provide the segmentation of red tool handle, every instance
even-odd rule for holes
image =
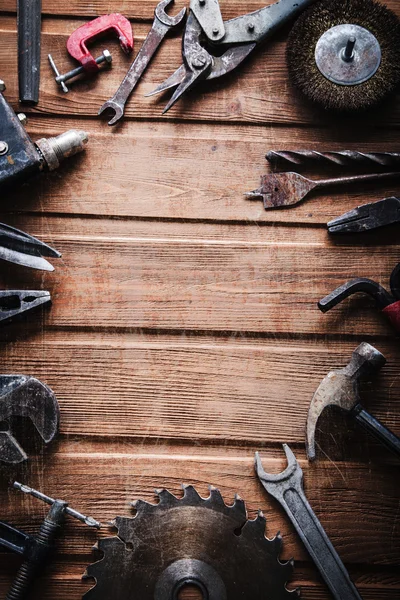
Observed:
[[[115,32],[119,38],[121,47],[127,54],[133,50],[133,34],[131,25],[128,19],[118,13],[113,14],[103,15],[81,26],[72,33],[67,42],[67,50],[71,56],[81,63],[82,67],[88,72],[96,72],[100,69],[94,58],[87,48],[86,43],[99,36],[111,31]]]
[[[398,301],[386,307],[382,312],[388,316],[392,324],[396,330],[396,331],[400,333],[400,301]]]

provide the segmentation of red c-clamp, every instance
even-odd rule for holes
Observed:
[[[72,33],[67,42],[67,50],[71,56],[81,63],[82,67],[89,73],[93,73],[98,71],[99,67],[94,58],[87,48],[86,44],[99,36],[111,31],[115,32],[118,35],[121,47],[125,53],[130,53],[133,49],[133,34],[131,25],[128,19],[118,13],[103,15],[81,26]]]

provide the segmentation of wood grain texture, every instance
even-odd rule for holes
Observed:
[[[329,370],[347,365],[355,345],[354,341],[309,343],[263,340],[242,341],[236,337],[225,337],[220,339],[179,336],[144,336],[140,334],[83,333],[79,336],[55,331],[4,346],[2,366],[4,370],[32,374],[45,381],[55,392],[62,408],[61,434],[65,435],[139,439],[146,443],[156,440],[193,442],[256,444],[276,444],[284,441],[302,445],[304,440],[304,430],[309,404],[315,390]],[[363,400],[370,410],[396,433],[400,434],[400,399],[396,393],[399,362],[396,341],[378,344],[389,363],[377,379],[363,390]],[[339,460],[362,458],[377,450],[368,450],[371,440],[353,423],[343,421],[341,415],[334,413],[321,420],[318,440],[323,454]],[[341,444],[350,431],[350,439]],[[69,383],[73,373],[73,386]]]
[[[85,327],[213,331],[254,332],[272,335],[288,335],[299,334],[316,335],[327,326],[331,333],[353,335],[362,329],[368,336],[390,334],[391,328],[370,299],[354,297],[324,316],[317,308],[317,302],[345,281],[359,275],[387,284],[400,252],[400,245],[372,247],[367,254],[363,247],[334,246],[328,242],[322,242],[318,232],[314,241],[311,229],[307,242],[296,244],[282,231],[272,242],[239,242],[229,239],[229,233],[221,242],[197,239],[178,240],[153,238],[114,238],[90,237],[73,240],[68,236],[51,239],[63,256],[55,273],[46,277],[46,284],[55,301],[51,310],[46,313],[46,327]],[[42,274],[11,266],[7,270],[14,273],[14,285],[35,289],[42,278]],[[264,229],[265,238],[268,239],[268,229]]]
[[[150,28],[155,0],[126,0],[120,5],[72,0],[68,4],[43,0],[42,72],[40,104],[29,112],[28,131],[34,140],[73,128],[88,130],[90,141],[85,154],[1,197],[0,220],[42,238],[63,253],[54,273],[45,274],[2,263],[0,288],[50,289],[54,301],[50,310],[0,329],[0,372],[32,374],[53,387],[61,407],[60,437],[45,450],[29,424],[13,423],[31,460],[14,468],[0,466],[0,517],[33,534],[38,529],[48,507],[8,488],[14,478],[69,501],[73,507],[107,523],[118,514],[129,516],[129,501],[140,498],[154,503],[154,488],[166,487],[179,496],[181,483],[192,483],[206,497],[210,483],[219,487],[228,504],[238,492],[245,500],[251,519],[261,507],[267,516],[267,536],[283,532],[283,560],[295,556],[296,568],[290,587],[301,585],[303,600],[328,600],[329,594],[280,506],[266,496],[253,471],[254,451],[261,450],[265,469],[276,473],[285,467],[281,443],[290,442],[304,469],[306,495],[343,559],[364,600],[398,600],[400,554],[398,461],[339,411],[326,412],[318,424],[318,462],[309,466],[304,454],[304,426],[311,395],[328,371],[345,365],[357,344],[368,339],[389,359],[380,376],[363,386],[362,398],[367,408],[398,435],[400,431],[399,340],[368,298],[356,297],[323,316],[315,302],[342,282],[358,275],[368,276],[387,287],[392,268],[400,259],[400,239],[396,228],[356,238],[329,238],[325,222],[360,204],[399,193],[397,184],[339,190],[313,197],[290,210],[264,212],[261,202],[246,202],[242,193],[258,186],[261,175],[269,170],[264,155],[270,149],[297,148],[399,151],[399,95],[371,114],[340,120],[309,106],[288,82],[284,53],[289,26],[229,78],[200,86],[163,118],[160,113],[168,98],[148,99],[143,97],[181,63],[180,37],[175,35],[163,45],[128,104],[125,121],[115,130],[96,117],[99,107],[115,92],[132,59],[123,55],[115,39],[98,41],[92,48],[96,56],[105,46],[113,52],[113,69],[94,79],[75,84],[68,95],[59,93],[46,60],[50,51],[63,72],[75,65],[64,48],[68,35],[88,18],[118,10],[133,20],[136,53]],[[69,519],[53,564],[39,581],[31,600],[79,600],[92,583],[80,581],[82,573],[94,557],[91,550],[98,534]],[[15,4],[4,0],[0,10],[0,57],[7,98],[18,108]],[[0,597],[4,597],[19,564],[19,557],[0,553]],[[263,7],[263,0],[221,0],[225,19]],[[306,173],[317,179],[338,171]],[[397,0],[387,0],[386,4],[400,14]],[[199,600],[197,595],[188,594],[184,600]],[[185,4],[177,0],[173,14]],[[99,536],[111,534],[106,526]]]
[[[285,56],[285,36],[272,40],[265,50],[257,51],[235,72],[214,82],[201,83],[163,117],[162,110],[168,100],[168,94],[160,97],[147,98],[143,97],[173,73],[182,63],[180,36],[175,36],[163,44],[136,89],[126,108],[126,119],[155,119],[169,122],[177,120],[231,124],[266,125],[270,123],[327,127],[332,123],[332,116],[310,104],[289,84]],[[96,51],[100,56],[102,48],[109,48],[113,56],[112,77],[109,72],[70,86],[72,90],[67,94],[62,93],[54,81],[52,72],[48,64],[47,56],[50,52],[62,73],[76,66],[76,62],[69,58],[65,48],[67,37],[83,22],[51,20],[44,21],[42,40],[42,63],[44,76],[41,80],[40,103],[34,112],[62,115],[96,116],[101,105],[114,94],[132,60],[120,51],[117,41],[112,40],[96,44]],[[384,108],[365,115],[335,118],[334,138],[341,131],[353,131],[354,139],[360,141],[375,127],[398,127],[400,120],[398,96],[387,101]],[[8,97],[12,102],[17,102],[16,73],[16,56],[6,50],[16,45],[15,19],[3,16],[0,21],[0,52],[5,58],[1,75],[9,86]],[[136,25],[135,32],[138,49],[148,32],[149,25]],[[108,128],[104,119],[104,128]]]

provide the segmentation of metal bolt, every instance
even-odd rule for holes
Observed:
[[[255,28],[255,26],[253,22],[250,22],[248,25],[248,30],[249,32],[253,32]]]
[[[203,68],[206,64],[206,59],[204,56],[200,55],[195,57],[194,57],[192,61],[192,66],[197,69],[199,69]]]
[[[356,38],[353,36],[348,39],[347,45],[343,51],[343,59],[347,62],[349,62],[354,59],[354,49],[356,42]]]
[[[27,116],[23,113],[18,113],[17,117],[23,126],[26,126],[27,122]]]
[[[6,88],[5,82],[2,80],[0,80],[0,92],[4,92]]]
[[[0,141],[0,156],[5,155],[8,151],[9,148],[7,143],[4,141]]]
[[[49,62],[56,76],[55,78],[56,82],[62,89],[66,93],[68,92],[68,88],[65,84],[65,82],[81,74],[86,72],[82,66],[74,69],[64,74],[60,74],[51,55],[48,55]],[[108,50],[104,50],[102,56],[95,59],[96,64],[106,63],[111,64],[112,60],[112,56]]]
[[[215,27],[216,28],[213,28],[212,32],[214,36],[217,36],[219,33],[219,29]]]

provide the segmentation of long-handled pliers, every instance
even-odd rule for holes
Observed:
[[[54,267],[42,256],[58,258],[62,256],[60,253],[51,247],[36,238],[10,226],[0,223],[0,259],[28,267],[46,271],[53,271]]]
[[[184,34],[182,47],[183,65],[163,83],[147,96],[159,93],[174,87],[178,86],[166,107],[164,113],[172,107],[182,95],[193,87],[198,81],[218,78],[236,69],[255,48],[270,37],[276,30],[316,0],[282,0],[256,11],[225,22],[222,18],[218,0],[191,0],[189,13]]]
[[[332,234],[338,234],[359,233],[372,230],[397,223],[400,224],[400,198],[396,197],[391,197],[376,202],[360,206],[352,210],[333,220],[328,223],[328,231]]]

